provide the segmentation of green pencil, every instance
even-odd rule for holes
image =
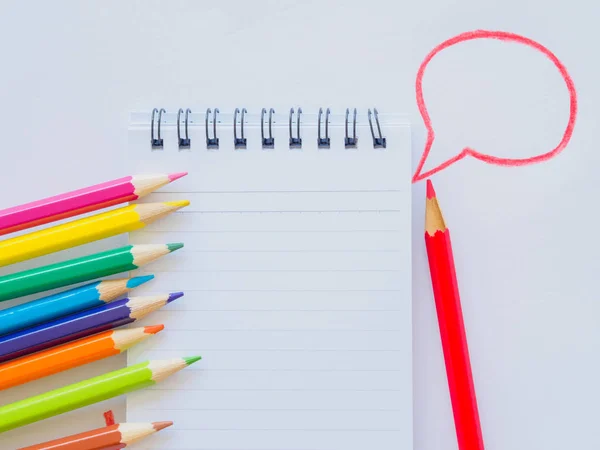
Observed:
[[[182,247],[182,243],[127,246],[104,252],[99,253],[9,275],[0,277],[0,302],[27,295],[98,278],[136,269]]]
[[[10,430],[105,400],[156,384],[171,375],[201,359],[199,356],[166,360],[154,360],[145,362],[96,377],[17,402],[0,407],[0,433]]]

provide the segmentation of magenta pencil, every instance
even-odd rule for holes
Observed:
[[[119,204],[134,201],[173,181],[185,176],[187,172],[180,173],[130,176],[110,181],[74,191],[6,209],[0,211],[0,235],[2,235],[56,221]]]

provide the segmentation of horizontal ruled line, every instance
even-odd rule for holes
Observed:
[[[185,215],[194,214],[263,214],[261,213],[270,214],[283,214],[314,213],[401,213],[403,210],[395,209],[351,210],[330,210],[324,209],[322,210],[243,210],[245,211],[237,210],[214,210],[192,211],[179,211],[175,214],[181,214]]]
[[[393,269],[227,269],[223,270],[174,270],[160,271],[160,273],[240,273],[265,273],[269,272],[280,273],[358,273],[356,272],[365,273],[403,273],[403,270]]]
[[[330,333],[335,332],[349,332],[353,333],[360,332],[397,332],[406,331],[406,329],[358,329],[354,328],[350,329],[282,329],[250,328],[246,329],[242,328],[228,328],[208,329],[202,328],[184,329],[178,328],[176,329],[172,329],[170,332],[174,331],[185,332],[193,331],[198,332],[216,332],[239,331],[256,331],[265,332],[263,331],[272,332],[326,332]]]
[[[334,234],[346,233],[401,233],[401,231],[397,229],[368,229],[346,230],[299,230],[289,229],[283,230],[279,229],[267,230],[241,230],[195,230],[181,231],[181,234],[219,233],[336,233]],[[153,234],[160,234],[166,232],[159,230],[144,230],[144,233]]]
[[[291,289],[287,290],[267,289],[186,289],[185,292],[279,292],[283,293],[292,292],[312,292],[316,293],[341,292],[364,292],[368,293],[375,292],[403,292],[406,290],[394,289],[383,289],[377,290],[373,289],[361,290],[328,289]],[[160,289],[172,292],[178,291],[178,289],[165,287]],[[151,273],[161,273],[158,271],[154,271]]]
[[[398,352],[404,352],[404,350],[386,349],[371,349],[367,350],[357,349],[309,349],[295,348],[273,349],[220,349],[202,348],[202,351],[236,352],[254,353],[255,352],[331,352],[362,352],[366,353],[383,352],[397,353]],[[269,371],[269,369],[251,369],[258,371]],[[181,347],[178,351],[187,349]],[[347,370],[351,372],[356,370]],[[294,371],[297,369],[291,369]]]
[[[397,193],[404,192],[403,190],[395,189],[388,190],[292,190],[274,190],[264,191],[258,190],[236,191],[211,191],[195,190],[182,192],[178,191],[162,190],[157,194],[235,194],[290,194],[315,193],[391,193]]]
[[[252,432],[256,431],[265,432],[279,431],[296,432],[365,432],[394,432],[405,431],[401,429],[358,429],[354,428],[342,429],[331,429],[309,428],[206,428],[202,427],[187,429],[189,428],[182,428],[178,427],[176,431],[248,431]]]
[[[254,250],[234,249],[232,250],[185,250],[185,253],[335,253],[405,253],[400,250],[383,250],[373,249],[369,250],[359,249],[329,250],[305,250],[289,249],[267,250]]]
[[[396,369],[205,369],[201,368],[193,369],[202,372],[295,372],[362,372],[405,372],[404,370]],[[199,350],[197,351],[201,352],[204,350]]]
[[[144,408],[145,411],[247,411],[251,412],[262,411],[289,411],[294,412],[303,411],[326,412],[396,412],[405,411],[402,409],[396,409],[392,408],[388,409],[332,409],[302,408],[304,409],[292,408],[285,409],[283,408],[265,408],[261,409],[253,408],[200,408],[191,407],[187,408]]]
[[[216,309],[212,309],[202,308],[198,309],[194,308],[170,308],[169,310],[165,310],[165,312],[236,312],[324,312],[328,313],[333,312],[404,312],[404,309],[282,309]]]
[[[245,392],[249,391],[264,392],[403,392],[406,390],[398,389],[304,389],[300,388],[294,389],[247,389],[243,388],[237,389],[191,389],[187,388],[183,389],[155,388],[151,388],[152,391],[178,392],[182,391],[189,392],[204,392],[208,391],[231,392]]]
[[[168,450],[247,450],[240,447],[232,448],[212,447],[190,447],[187,446],[183,447],[175,447]],[[139,447],[139,443],[136,449],[143,450],[147,450],[156,449],[159,447]],[[294,447],[293,450],[315,450],[315,448],[316,447],[306,448],[300,448]],[[251,450],[273,450],[272,446],[269,448],[260,448],[252,447]],[[325,448],[318,448],[317,450],[332,450]],[[245,431],[253,431],[251,430],[242,430]],[[160,448],[160,450],[164,450],[164,448]]]

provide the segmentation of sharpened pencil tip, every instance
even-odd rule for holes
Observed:
[[[155,275],[146,275],[144,276],[134,277],[129,280],[128,281],[126,285],[127,289],[132,289],[137,287],[153,279]]]
[[[164,325],[162,324],[158,325],[153,325],[144,327],[144,333],[147,334],[156,334],[163,330],[164,330]]]
[[[189,206],[190,202],[189,200],[180,200],[178,201],[168,201],[164,203],[168,205],[177,208],[177,209]]]
[[[436,193],[434,189],[433,185],[430,179],[427,179],[427,186],[426,195],[427,199],[430,199],[436,197]]]
[[[170,293],[168,298],[167,303],[169,303],[183,296],[185,294],[182,292],[177,292],[173,293]]]
[[[180,172],[178,173],[173,173],[168,175],[170,182],[172,182],[181,178],[187,175],[189,173],[187,172]]]
[[[164,421],[160,422],[154,422],[152,423],[153,427],[156,431],[159,431],[164,429],[173,425],[173,422],[171,421]]]
[[[195,356],[191,357],[185,357],[183,358],[185,362],[188,366],[200,360],[201,360],[201,356]]]
[[[184,247],[184,244],[182,243],[170,243],[166,245],[169,251],[169,252],[173,252]]]

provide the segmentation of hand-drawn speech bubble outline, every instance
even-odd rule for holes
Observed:
[[[412,179],[413,184],[444,169],[467,156],[471,156],[489,164],[505,166],[522,166],[545,161],[555,156],[563,150],[571,139],[577,115],[577,96],[574,84],[564,64],[547,48],[541,44],[529,38],[513,33],[500,31],[474,30],[457,35],[443,42],[434,48],[426,57],[419,67],[416,79],[416,99],[419,110],[427,130],[427,138],[424,151]],[[422,80],[426,69],[431,60],[440,52],[454,45],[476,39],[492,39],[526,45],[540,52],[552,61],[565,81],[570,97],[570,113],[567,125],[561,140],[557,146],[549,152],[526,158],[519,159],[511,158],[502,158],[482,153],[468,147],[463,148],[460,153],[425,173],[421,173],[435,139],[435,134],[432,124],[423,96]]]

